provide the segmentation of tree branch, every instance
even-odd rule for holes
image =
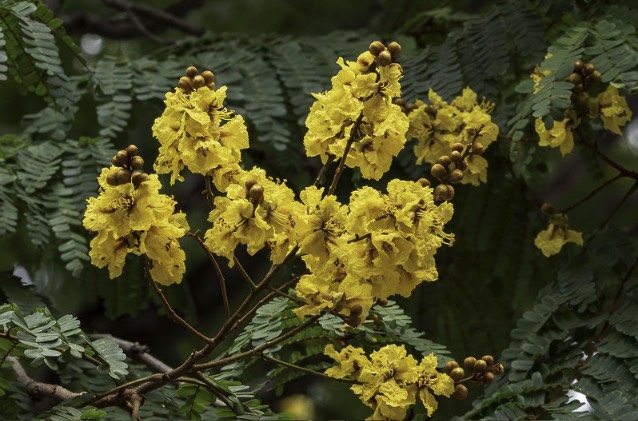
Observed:
[[[39,400],[45,397],[53,398],[57,401],[62,401],[75,398],[81,395],[82,393],[73,392],[59,385],[39,382],[29,376],[24,369],[17,358],[13,357],[7,357],[7,361],[12,362],[12,367],[16,375],[16,380],[24,386],[33,400]]]
[[[149,353],[148,347],[137,342],[132,342],[119,338],[113,336],[109,334],[92,334],[88,335],[91,340],[102,338],[106,338],[111,340],[118,344],[123,351],[132,358],[141,362],[156,372],[165,373],[171,371],[172,368]]]

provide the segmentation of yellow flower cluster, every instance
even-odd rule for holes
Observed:
[[[209,216],[209,221],[214,225],[205,233],[205,244],[213,253],[226,257],[231,268],[234,264],[234,251],[238,244],[245,244],[249,252],[252,256],[267,245],[271,252],[272,263],[280,263],[295,243],[297,237],[294,228],[298,217],[304,213],[302,204],[295,201],[294,192],[285,185],[276,182],[267,177],[263,169],[256,167],[249,171],[240,170],[226,190],[226,196],[217,196],[214,201],[214,207]]]
[[[539,146],[558,147],[560,148],[561,155],[564,156],[572,151],[574,146],[574,141],[572,129],[579,122],[575,114],[572,109],[568,109],[565,113],[565,118],[560,121],[554,120],[553,125],[550,129],[547,129],[542,118],[537,118],[535,121],[535,130],[539,137]]]
[[[439,406],[433,395],[449,397],[454,391],[454,382],[451,377],[436,370],[437,358],[432,354],[427,355],[418,364],[415,358],[407,354],[404,346],[388,345],[370,354],[370,359],[366,356],[363,350],[350,345],[337,352],[332,345],[328,345],[323,352],[340,364],[327,369],[325,373],[333,378],[340,379],[350,376],[358,382],[350,389],[359,396],[362,402],[375,411],[368,419],[381,420],[395,420],[404,419],[408,408],[415,403],[418,396],[430,417]]]
[[[485,101],[479,104],[477,100],[477,94],[469,88],[465,88],[460,96],[456,98],[449,104],[445,101],[431,89],[428,94],[429,105],[420,100],[416,100],[416,108],[409,113],[410,126],[407,134],[408,138],[416,138],[418,142],[414,149],[418,164],[425,162],[433,164],[442,156],[451,154],[454,143],[460,143],[466,146],[472,142],[476,136],[477,131],[481,130],[477,140],[485,147],[497,140],[499,132],[498,126],[492,122],[489,112],[493,109],[493,104]],[[487,181],[487,172],[488,164],[486,159],[478,155],[471,155],[466,158],[467,168],[460,183],[478,185]]]
[[[390,167],[393,158],[402,150],[406,140],[405,135],[409,124],[407,118],[399,106],[392,103],[393,98],[400,96],[400,87],[399,80],[402,75],[402,67],[398,64],[379,65],[371,52],[363,52],[355,62],[339,59],[337,63],[341,66],[341,70],[332,79],[332,89],[324,93],[314,95],[315,99],[305,123],[308,129],[304,141],[307,157],[320,156],[323,164],[331,157],[342,158],[350,139],[354,141],[346,156],[345,165],[352,168],[359,168],[364,178],[378,180]]]
[[[136,188],[131,181],[118,185],[112,185],[107,182],[109,175],[119,171],[119,167],[113,166],[103,169],[98,179],[100,190],[99,196],[89,198],[83,222],[85,228],[98,234],[90,243],[91,249],[89,253],[92,264],[100,268],[108,266],[110,279],[121,275],[127,253],[147,256],[151,263],[150,275],[155,282],[165,285],[180,283],[185,270],[185,255],[177,240],[182,237],[189,228],[184,213],[174,213],[175,202],[171,197],[158,193],[161,186],[157,176],[152,174]]]
[[[158,173],[171,173],[171,184],[184,179],[179,173],[186,167],[192,172],[212,176],[216,187],[221,191],[225,190],[234,174],[239,173],[240,150],[249,147],[247,130],[242,115],[235,115],[224,107],[223,103],[226,97],[226,86],[216,90],[203,86],[189,93],[180,88],[166,94],[166,107],[162,115],[155,120],[152,130],[154,136],[160,143],[159,154],[153,168]]]
[[[630,121],[633,115],[625,98],[618,94],[617,88],[609,85],[606,90],[598,95],[595,101],[590,102],[590,107],[589,111],[591,116],[599,116],[603,123],[604,128],[618,135],[622,134],[620,128]]]
[[[443,232],[443,227],[453,216],[453,205],[447,201],[435,206],[432,188],[421,183],[394,179],[388,183],[386,195],[370,187],[362,187],[351,194],[349,205],[341,205],[333,195],[322,197],[322,190],[311,186],[300,194],[306,208],[305,222],[299,224],[297,231],[300,249],[305,254],[303,258],[310,273],[301,277],[296,289],[298,296],[307,303],[294,311],[301,317],[328,309],[339,311],[351,325],[358,325],[365,319],[370,308],[377,299],[386,299],[393,294],[400,294],[407,297],[418,284],[424,281],[435,281],[438,276],[434,256],[440,246],[453,244],[454,235]]]

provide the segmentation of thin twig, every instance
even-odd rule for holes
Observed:
[[[313,186],[318,187],[321,182],[327,171],[327,170],[334,160],[334,156],[330,155],[329,156],[326,162],[322,167],[320,171],[313,184]]]
[[[612,178],[607,180],[593,190],[587,195],[578,201],[564,209],[556,212],[561,213],[566,213],[572,210],[578,206],[584,203],[590,199],[607,186],[617,180],[623,177],[623,174],[619,174]]]
[[[129,5],[125,6],[125,10],[131,21],[140,32],[151,40],[159,44],[170,44],[171,42],[164,39],[156,35],[145,27],[144,23],[143,23]]]
[[[122,11],[132,10],[138,14],[157,22],[160,28],[164,28],[170,26],[183,32],[198,36],[203,35],[205,31],[201,28],[195,27],[186,21],[180,19],[173,14],[152,7],[138,2],[134,3],[130,3],[122,0],[103,0],[106,5]]]
[[[148,367],[158,372],[163,373],[169,372],[172,368],[149,353],[148,347],[137,342],[132,342],[119,338],[113,336],[109,334],[88,334],[89,338],[92,339],[106,338],[111,340],[118,344],[127,355],[143,363]]]
[[[337,379],[320,372],[300,366],[284,361],[263,353],[260,353],[258,356],[264,359],[286,367],[319,377],[328,379],[341,381],[349,383],[356,383],[354,380],[342,378],[343,379]]]
[[[144,258],[145,271],[147,275],[149,282],[160,298],[166,310],[173,319],[179,324],[194,335],[200,339],[205,342],[210,343],[211,339],[205,335],[200,332],[194,327],[184,319],[175,312],[159,287],[156,282],[153,281],[150,275],[150,269],[148,259]]]
[[[253,291],[255,290],[257,286],[256,285],[250,276],[246,271],[239,260],[234,254],[233,258],[236,265],[240,273],[249,286],[252,292]]]
[[[629,198],[638,188],[638,181],[636,181],[621,199],[600,226],[599,229],[607,225],[616,213]]]
[[[339,164],[335,172],[330,186],[326,195],[332,195],[335,191],[340,177],[344,169],[346,159],[350,149],[358,133],[360,124],[361,124],[363,117],[363,113],[361,113],[355,122],[350,134],[349,138],[344,149],[344,152],[339,162]]]
[[[630,170],[613,160],[599,150],[596,143],[591,143],[587,141],[585,135],[580,127],[576,129],[579,136],[584,146],[591,150],[605,162],[609,165],[617,170],[624,176],[630,177],[638,180],[638,173]]]

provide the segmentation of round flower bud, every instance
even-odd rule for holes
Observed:
[[[192,81],[190,78],[183,76],[185,77],[181,77],[178,83],[178,87],[184,91],[184,92],[189,93],[193,90]]]
[[[465,171],[467,168],[467,164],[466,159],[459,161],[456,164],[456,168],[460,169],[461,171]]]
[[[445,364],[444,369],[445,373],[449,375],[453,370],[459,367],[459,364],[455,361],[450,361]]]
[[[474,372],[478,373],[482,373],[486,371],[487,367],[487,363],[484,360],[480,359],[481,360],[477,360],[474,366]]]
[[[201,75],[198,75],[193,78],[193,87],[194,89],[198,89],[206,85],[206,81],[205,80]]]
[[[442,180],[446,179],[448,175],[447,171],[443,165],[439,164],[434,164],[431,168],[431,175],[440,180]]]
[[[592,74],[591,76],[593,80],[593,84],[597,84],[598,83],[601,81],[602,75],[598,70],[595,70]]]
[[[401,51],[401,47],[399,43],[392,41],[394,42],[390,42],[387,46],[387,48],[393,58],[397,57],[400,53]]]
[[[139,154],[139,150],[137,146],[132,144],[126,147],[128,148],[125,149],[129,157],[133,157]]]
[[[404,99],[399,97],[400,98],[395,98],[392,102],[395,104],[404,107],[406,103]]]
[[[459,367],[455,367],[449,374],[449,375],[455,382],[461,380],[465,375],[463,368]]]
[[[462,180],[464,175],[462,171],[458,169],[456,169],[451,172],[449,177],[449,181],[454,182],[458,182]]]
[[[433,194],[434,200],[438,202],[442,202],[447,200],[448,194],[447,185],[443,184],[440,184],[435,187]]]
[[[476,362],[477,361],[475,357],[470,356],[470,357],[465,358],[464,362],[464,366],[467,370],[472,371],[474,370],[474,366]]]
[[[421,178],[417,181],[424,187],[430,187],[431,185],[430,181],[429,180],[424,178]]]
[[[443,155],[437,159],[437,163],[446,167],[450,165],[452,161],[450,157],[446,155]]]
[[[204,79],[207,86],[208,85],[214,82],[214,73],[209,70],[206,70],[201,73],[201,75]]]
[[[108,184],[112,186],[116,186],[120,184],[119,183],[117,176],[117,171],[111,171],[107,176],[106,180]]]
[[[454,151],[463,152],[464,148],[464,146],[462,143],[458,142],[452,145],[452,150]]]
[[[449,155],[452,162],[458,162],[462,157],[462,153],[459,151],[453,150]]]
[[[386,299],[377,298],[376,300],[376,304],[382,307],[383,307],[387,306],[388,302],[388,300]]]
[[[578,72],[582,71],[583,67],[584,67],[584,63],[580,60],[576,60],[573,65],[576,72]]]
[[[392,57],[389,51],[385,50],[384,49],[377,57],[377,61],[379,65],[384,66],[390,65],[392,61]]]
[[[249,180],[245,182],[245,186],[248,192],[256,183],[257,185],[257,181],[255,180]]]
[[[472,154],[478,155],[482,155],[484,153],[485,149],[484,145],[482,143],[478,142],[474,142],[472,148]]]
[[[583,79],[581,74],[576,72],[573,72],[569,75],[568,80],[568,81],[574,84],[582,83]]]
[[[555,211],[553,207],[548,203],[543,203],[540,209],[543,214],[545,214],[550,215],[555,213]]]
[[[491,383],[494,379],[494,374],[490,372],[486,372],[484,377],[483,380],[484,383],[487,384]]]
[[[461,400],[465,399],[468,395],[468,391],[467,387],[461,384],[455,385],[455,389],[451,397]]]
[[[350,309],[350,316],[352,317],[356,317],[362,314],[363,310],[361,305],[357,304],[354,304]]]
[[[140,156],[133,156],[130,160],[130,165],[133,170],[138,170],[142,168],[144,164],[144,161],[142,157]]]
[[[141,184],[142,183],[148,179],[148,174],[141,172],[134,172],[132,176],[132,182],[135,188],[138,188]]]
[[[595,69],[594,65],[590,63],[588,63],[583,66],[583,70],[584,74],[589,75],[593,73]]]
[[[194,66],[190,66],[186,69],[185,74],[187,78],[193,79],[197,74],[197,68]]]
[[[122,167],[123,165],[117,160],[117,156],[113,156],[112,160],[112,164],[113,166]]]
[[[126,151],[124,150],[119,150],[114,157],[114,160],[118,162],[121,165],[117,165],[123,167],[128,165],[128,155]]]
[[[215,85],[214,81],[213,83],[208,84],[206,85],[210,90],[214,91],[216,86]]]
[[[128,170],[124,168],[120,168],[116,174],[116,178],[119,185],[124,184],[130,182],[131,178],[131,172]]]
[[[447,189],[447,198],[444,200],[450,201],[454,198],[455,194],[455,190],[454,190],[453,186],[449,185],[445,185],[445,186]]]
[[[486,362],[487,366],[491,366],[494,365],[494,357],[490,355],[486,355],[481,358],[481,359]]]
[[[254,204],[259,204],[263,202],[264,197],[263,195],[264,191],[263,187],[258,184],[255,184],[250,187],[248,194],[249,196],[249,200]]]
[[[385,46],[382,42],[378,41],[373,41],[369,46],[369,52],[375,56],[380,55],[378,54],[385,50]]]
[[[502,363],[497,363],[492,369],[495,374],[499,375],[503,374],[503,373],[505,369]]]

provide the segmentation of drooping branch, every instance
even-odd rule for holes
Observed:
[[[36,401],[46,397],[61,401],[72,399],[81,395],[81,393],[73,392],[60,385],[47,383],[39,382],[30,377],[24,369],[17,358],[9,356],[6,360],[12,363],[12,367],[16,375],[16,380],[25,387],[29,395]]]

